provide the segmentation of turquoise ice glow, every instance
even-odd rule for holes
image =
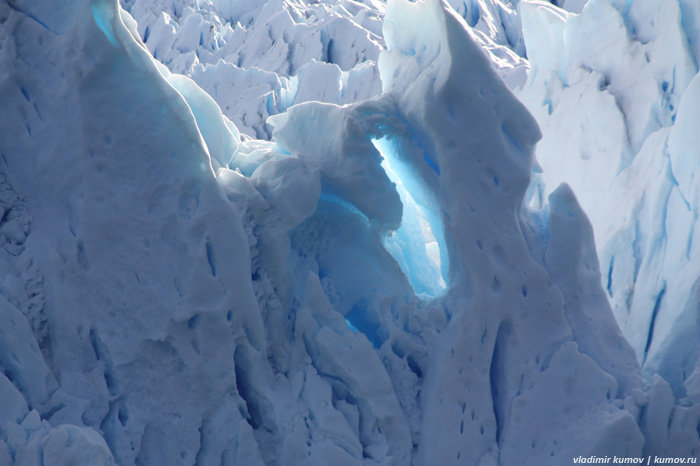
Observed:
[[[383,243],[388,252],[395,258],[417,295],[427,298],[443,296],[447,287],[447,273],[449,265],[441,221],[434,197],[425,187],[412,168],[398,157],[395,143],[388,137],[371,140],[383,158],[382,166],[391,180],[395,184],[403,205],[403,216],[400,228],[383,239]]]
[[[116,46],[118,43],[113,30],[111,23],[112,12],[110,9],[109,5],[96,3],[91,6],[94,19],[96,24],[103,32],[111,44]]]

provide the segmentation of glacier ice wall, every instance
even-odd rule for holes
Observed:
[[[138,21],[137,32],[153,56],[174,72],[184,74],[193,79],[218,102],[222,110],[244,134],[255,138],[270,139],[273,129],[266,121],[267,117],[283,112],[292,105],[308,101],[319,101],[337,104],[350,104],[378,95],[381,89],[377,59],[384,45],[382,27],[385,4],[374,0],[321,2],[301,2],[281,0],[247,1],[122,0],[122,6]],[[524,48],[518,15],[513,7],[501,1],[487,2],[456,0],[452,4],[473,26],[478,40],[492,57],[504,78],[513,86],[520,86],[525,82],[527,63],[521,56]]]
[[[583,257],[594,252],[583,228],[569,228],[561,217],[583,217],[571,193],[564,187],[550,198],[554,206],[547,221],[550,238],[544,260],[532,254],[519,219],[529,224],[529,213],[520,209],[532,165],[532,149],[540,134],[534,121],[493,72],[458,15],[436,2],[426,4],[390,3],[384,32],[389,50],[380,57],[383,84],[409,126],[401,147],[435,195],[441,208],[450,256],[450,291],[443,303],[448,320],[435,344],[423,389],[423,426],[417,459],[420,464],[475,464],[485,461],[559,464],[570,460],[573,450],[612,449],[622,456],[641,449],[641,437],[629,412],[616,408],[611,399],[629,397],[640,387],[634,357],[608,315],[607,326],[613,329],[602,347],[584,341],[591,332],[581,314],[609,314],[605,299],[579,298],[571,288],[581,289],[582,279],[574,276],[565,277],[553,264],[563,262],[562,269],[592,269],[589,264],[576,265],[559,237],[567,237],[568,247],[581,248]],[[571,389],[564,386],[547,401],[547,412],[536,409],[552,380],[561,376],[566,365]],[[430,33],[408,35],[405,24],[431,24]],[[601,432],[605,432],[610,444],[599,446]],[[561,424],[565,411],[573,423]],[[437,170],[424,160],[433,160]]]
[[[699,454],[697,372],[684,375],[685,392],[678,392],[678,354],[692,354],[694,304],[658,313],[647,360],[640,369],[637,341],[619,331],[600,271],[596,248],[600,244],[596,215],[585,215],[587,195],[574,179],[554,190],[551,182],[531,185],[535,149],[546,174],[547,162],[540,153],[552,131],[535,111],[545,139],[533,118],[506,86],[519,87],[525,69],[522,36],[533,68],[523,93],[537,94],[540,65],[517,21],[545,5],[522,5],[520,16],[505,2],[465,2],[453,8],[437,0],[376,3],[200,2],[196,4],[123,2],[139,22],[112,0],[85,0],[52,5],[26,0],[0,4],[0,176],[0,271],[0,464],[564,464],[579,455]],[[674,118],[634,154],[620,147],[626,165],[616,179],[619,191],[645,182],[638,218],[656,221],[660,190],[686,201],[667,213],[668,235],[693,235],[698,202],[691,129],[697,120],[697,77],[686,83]],[[411,273],[420,273],[428,254],[410,256],[402,267],[386,242],[412,215],[384,168],[381,148],[402,165],[401,180],[439,235],[446,290],[432,299],[417,295]],[[643,257],[643,277],[665,269],[669,298],[693,289],[694,249],[662,248]],[[611,247],[629,248],[623,232]],[[537,188],[545,203],[528,202]],[[657,148],[668,147],[668,158],[659,160]]]
[[[562,182],[569,182],[592,222],[598,251],[603,284],[620,327],[633,348],[648,379],[658,372],[670,383],[676,397],[686,396],[685,383],[699,365],[700,331],[700,231],[698,222],[700,201],[696,176],[700,162],[697,136],[698,118],[698,7],[682,1],[651,2],[642,0],[630,3],[601,1],[589,2],[580,14],[570,14],[544,2],[521,2],[524,37],[532,71],[520,95],[542,127],[544,136],[536,151],[542,170],[532,188],[534,205]],[[559,45],[551,50],[543,47],[549,40]]]

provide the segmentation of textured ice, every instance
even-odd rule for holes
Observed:
[[[354,103],[378,95],[382,90],[376,61],[384,45],[382,32],[383,16],[386,5],[378,1],[295,2],[286,0],[262,1],[213,1],[187,2],[183,0],[123,0],[122,4],[138,22],[138,33],[153,56],[174,72],[185,74],[193,79],[219,103],[223,112],[245,135],[267,139],[271,138],[271,128],[266,122],[267,117],[283,112],[293,104],[308,101],[319,101],[338,104]],[[523,86],[528,63],[522,56],[524,48],[518,15],[513,7],[498,0],[492,2],[454,2],[461,15],[473,19],[477,38],[511,87]]]
[[[499,464],[568,465],[575,456],[699,456],[700,259],[698,217],[698,7],[688,0],[559,2],[564,9],[544,2],[406,0],[321,2],[271,1],[89,0],[51,3],[20,0],[0,4],[0,377],[0,464]]]
[[[684,396],[684,382],[697,367],[700,344],[700,261],[698,213],[699,198],[696,175],[700,161],[697,136],[698,114],[697,36],[698,10],[680,1],[655,2],[642,0],[630,3],[599,1],[589,3],[579,15],[569,14],[549,4],[528,1],[520,3],[525,41],[531,66],[528,82],[520,95],[539,123],[545,134],[536,151],[542,170],[533,186],[533,202],[537,204],[563,181],[571,185],[592,222],[600,262],[601,278],[619,325],[648,377],[660,372],[669,381],[676,396]],[[554,39],[558,47],[545,49],[543,44]]]

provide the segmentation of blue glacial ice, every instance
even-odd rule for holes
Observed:
[[[304,2],[288,1],[81,0],[48,4],[35,0],[0,3],[0,378],[0,464],[561,465],[589,455],[697,457],[700,451],[700,243],[698,30],[700,10],[691,0],[579,1],[417,0]]]

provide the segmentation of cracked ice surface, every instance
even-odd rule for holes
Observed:
[[[697,456],[700,448],[698,376],[698,144],[697,7],[689,1],[644,2],[563,1],[564,10],[542,2],[462,1],[327,2],[129,1],[93,0],[53,3],[24,0],[0,5],[0,309],[0,464],[568,464],[574,456]],[[402,169],[388,174],[385,156]],[[394,251],[386,239],[403,238]]]

